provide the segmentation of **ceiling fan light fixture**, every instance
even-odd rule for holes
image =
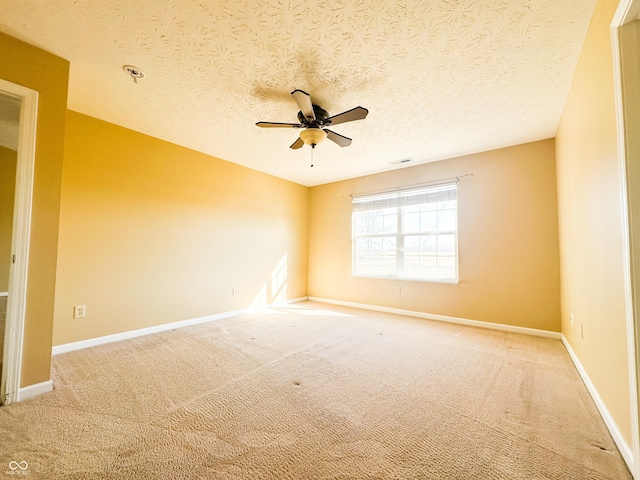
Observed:
[[[305,144],[310,145],[314,148],[318,144],[327,138],[327,133],[323,130],[319,128],[308,128],[300,131],[300,137]]]

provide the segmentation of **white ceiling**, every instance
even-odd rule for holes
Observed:
[[[307,186],[403,167],[388,164],[409,157],[414,160],[406,166],[553,137],[555,133],[596,0],[228,0],[2,0],[0,30],[70,60],[71,64],[68,108]],[[328,140],[316,148],[314,168],[310,168],[310,149],[289,150],[299,131],[291,129],[259,129],[256,121],[296,122],[297,107],[289,93],[296,88],[310,92],[313,100],[333,115],[360,105],[371,111],[365,120],[334,126],[333,131],[354,138],[351,146],[342,149]],[[136,84],[122,69],[123,64],[137,65],[147,75]]]

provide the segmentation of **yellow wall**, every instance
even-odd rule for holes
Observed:
[[[54,345],[245,308],[266,288],[269,303],[276,294],[271,278],[282,261],[286,259],[287,299],[307,296],[308,188],[230,163],[71,111],[67,121],[54,336]],[[87,319],[73,319],[73,305],[87,305]]]
[[[0,292],[8,292],[9,273],[11,252],[13,211],[15,188],[17,152],[13,150],[0,146]],[[2,349],[2,345],[0,345],[0,352]]]
[[[21,385],[26,386],[49,380],[50,372],[57,250],[58,228],[66,115],[69,63],[65,60],[0,32],[0,78],[39,91],[35,171],[28,276],[28,284]]]
[[[618,3],[618,0],[600,0],[597,5],[578,65],[556,138],[561,264],[562,331],[576,353],[626,440],[630,442],[630,417],[623,275],[620,181],[617,153],[611,44],[609,26]],[[575,315],[573,327],[569,319],[570,311]]]
[[[332,299],[553,331],[560,330],[559,293],[559,265],[554,140],[547,140],[534,143],[432,163],[311,188],[309,266],[309,295]],[[381,279],[356,278],[351,276],[351,194],[372,192],[462,175],[470,173],[474,176],[462,178],[458,187],[459,241],[459,271],[460,281],[457,285]],[[395,295],[394,286],[401,286],[401,295]]]

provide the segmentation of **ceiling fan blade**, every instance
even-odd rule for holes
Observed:
[[[359,106],[352,109],[328,118],[324,121],[328,125],[334,125],[347,122],[364,119],[368,115],[368,110],[363,107]]]
[[[352,143],[352,139],[336,133],[330,130],[326,129],[323,130],[327,133],[327,138],[335,143],[341,147],[345,147],[350,145]]]
[[[297,149],[301,148],[304,144],[303,140],[300,138],[299,138],[289,147],[292,149]]]
[[[304,126],[301,124],[288,123],[270,122],[257,122],[256,125],[260,127],[267,128],[301,128]]]
[[[309,94],[301,90],[297,89],[290,93],[294,98],[304,116],[311,121],[316,119],[311,99]]]

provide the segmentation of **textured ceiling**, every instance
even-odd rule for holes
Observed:
[[[0,30],[66,58],[71,62],[68,108],[308,186],[395,168],[388,163],[410,157],[415,164],[547,138],[554,136],[596,0],[322,0],[313,2],[293,0],[1,0]],[[371,112],[365,120],[332,127],[338,133],[354,138],[351,147],[341,148],[329,141],[317,146],[314,168],[310,168],[310,149],[289,150],[299,131],[286,129],[259,129],[255,121],[296,122],[297,107],[289,93],[296,88],[310,92],[313,100],[333,115],[361,104]],[[136,65],[147,74],[137,84],[121,69],[124,64]]]

